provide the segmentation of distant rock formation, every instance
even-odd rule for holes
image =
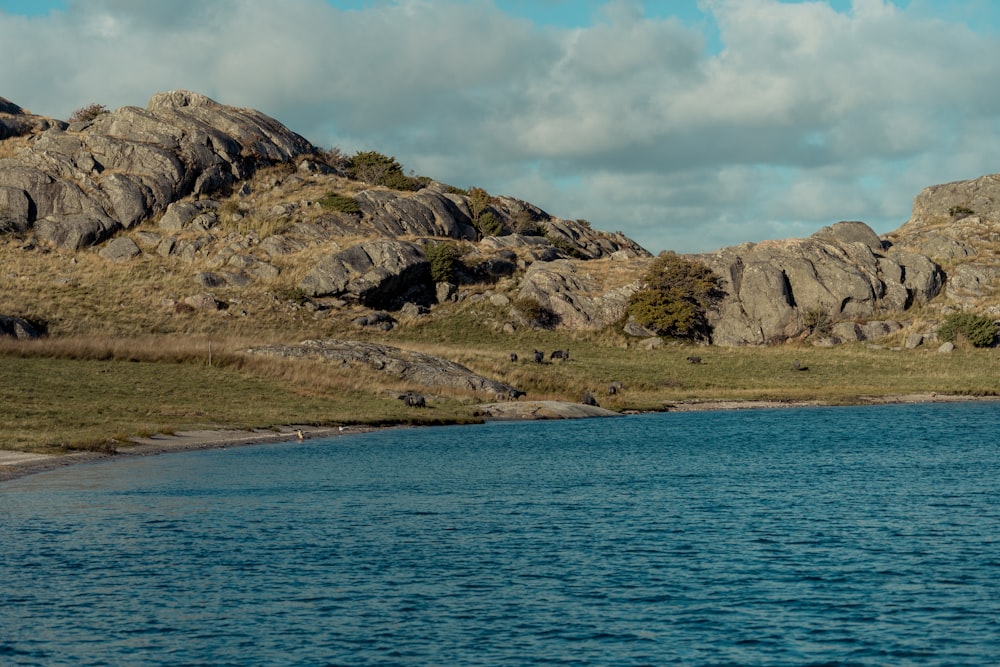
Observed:
[[[86,122],[69,124],[28,115],[19,107],[4,100],[0,107],[0,138],[17,136],[22,143],[11,149],[14,155],[0,160],[0,231],[24,232],[32,228],[41,240],[73,249],[95,244],[160,212],[181,197],[209,195],[253,174],[258,169],[316,150],[305,139],[258,111],[227,107],[197,93],[175,91],[153,95],[146,109],[124,107]]]

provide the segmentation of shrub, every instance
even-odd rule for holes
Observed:
[[[91,121],[104,114],[110,113],[106,106],[96,103],[91,103],[74,111],[67,121],[71,123]]]
[[[407,177],[403,172],[402,167],[394,157],[388,156],[375,151],[358,151],[348,160],[346,171],[350,177],[370,184],[383,186],[398,190],[418,190],[422,185],[418,179]]]
[[[546,235],[546,229],[542,223],[532,218],[531,214],[523,210],[514,215],[512,222],[512,232],[518,234],[525,236],[536,236],[541,237]]]
[[[350,163],[350,158],[344,154],[339,147],[334,146],[327,150],[322,150],[317,154],[317,158],[333,169],[342,172],[346,171]]]
[[[473,220],[473,224],[479,232],[481,236],[498,236],[503,234],[504,230],[503,225],[492,211],[487,211],[477,218]]]
[[[646,287],[631,295],[625,312],[643,326],[663,336],[696,341],[711,341],[711,328],[707,320],[707,310],[723,296],[718,277],[706,266],[669,252],[661,255],[654,259],[644,279]]]
[[[360,206],[353,197],[342,195],[334,192],[330,192],[317,201],[324,209],[338,211],[338,212],[352,214],[361,212]]]
[[[461,252],[455,243],[448,242],[430,244],[424,251],[430,265],[430,272],[432,280],[437,283],[442,282],[450,283],[454,282],[455,275],[461,261]]]
[[[965,206],[954,206],[949,209],[949,214],[952,218],[956,220],[976,214],[973,210]]]
[[[964,339],[975,347],[991,347],[997,342],[998,330],[996,323],[988,316],[971,313],[953,313],[947,317],[938,330],[938,335],[942,340],[952,342]]]
[[[537,328],[550,329],[555,327],[560,321],[560,317],[550,309],[544,306],[536,299],[529,297],[523,297],[516,300],[513,305],[514,309],[520,313],[528,322],[532,326]]]

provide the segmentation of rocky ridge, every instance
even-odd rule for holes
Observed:
[[[191,310],[246,316],[283,309],[295,318],[300,311],[389,330],[404,317],[433,317],[442,308],[480,307],[498,332],[533,326],[599,330],[622,323],[629,296],[639,289],[651,254],[624,235],[592,229],[586,221],[560,219],[526,202],[502,195],[489,198],[489,212],[503,231],[493,236],[483,233],[469,192],[424,178],[414,191],[375,186],[348,175],[343,162],[260,112],[226,106],[197,93],[175,91],[152,96],[146,108],[124,107],[75,124],[37,116],[0,98],[0,236],[15,239],[31,252],[93,253],[109,264],[148,265],[168,275],[184,276],[189,289],[165,295],[160,304],[181,314]],[[692,257],[708,265],[721,279],[725,295],[710,315],[715,345],[763,344],[806,338],[821,344],[878,338],[913,326],[907,315],[917,306],[924,315],[966,307],[994,313],[1000,268],[1000,175],[927,188],[916,198],[912,219],[881,239],[864,222],[838,222],[806,238],[743,244]],[[431,275],[431,247],[450,243],[462,257],[449,281],[435,282]],[[55,319],[39,304],[18,309],[19,331],[27,335],[36,320]],[[628,334],[647,336],[640,328],[626,324]],[[0,288],[13,289],[13,277]]]

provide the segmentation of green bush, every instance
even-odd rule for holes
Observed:
[[[669,252],[655,258],[644,278],[646,287],[631,295],[625,312],[643,326],[663,336],[694,341],[711,341],[711,328],[707,320],[707,310],[724,295],[718,277],[706,266]]]
[[[973,210],[965,206],[954,206],[949,209],[949,214],[952,218],[956,220],[976,214]]]
[[[502,223],[492,211],[486,211],[477,218],[473,220],[473,224],[479,232],[481,236],[499,236],[503,234],[504,230]]]
[[[353,197],[339,194],[334,192],[330,192],[317,201],[324,209],[337,211],[343,213],[353,214],[362,212],[358,203]]]
[[[430,272],[432,280],[436,283],[443,282],[452,283],[460,265],[462,252],[454,243],[448,242],[430,244],[423,250],[430,264]]]
[[[988,316],[971,313],[953,313],[947,317],[938,330],[938,335],[942,340],[952,342],[966,340],[975,347],[991,347],[997,342],[998,330],[996,323]]]
[[[350,177],[374,185],[379,185],[398,190],[416,190],[423,186],[420,180],[406,176],[403,172],[403,168],[395,158],[375,151],[358,151],[348,161],[346,171]]]

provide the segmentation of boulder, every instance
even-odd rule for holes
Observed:
[[[32,203],[24,190],[17,188],[0,186],[0,233],[10,232],[21,233],[27,231],[30,225],[32,207]]]
[[[141,250],[133,240],[127,237],[120,237],[111,241],[107,246],[100,250],[98,254],[103,258],[110,261],[119,262],[127,261],[141,254]]]
[[[554,314],[560,326],[572,329],[601,329],[621,319],[624,314],[629,297],[639,288],[636,283],[605,290],[602,283],[576,262],[568,260],[559,260],[551,262],[538,262],[530,265],[521,282],[518,298],[535,300],[545,309]]]
[[[369,190],[359,193],[355,198],[363,213],[366,223],[374,227],[380,234],[393,237],[403,235],[438,237],[472,240],[477,239],[477,233],[469,217],[452,201],[439,192],[426,189],[414,194],[383,190]]]
[[[385,239],[376,239],[355,245],[321,259],[299,284],[299,289],[309,296],[318,297],[332,296],[374,307],[398,307],[409,300],[425,303],[430,303],[432,286],[430,281],[429,264],[419,246],[409,242]]]

